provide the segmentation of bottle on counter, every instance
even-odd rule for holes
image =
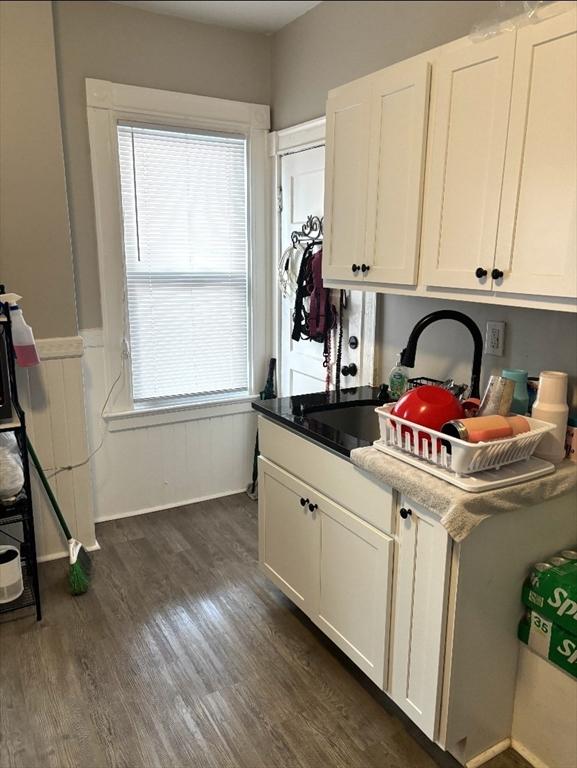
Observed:
[[[555,425],[555,430],[544,435],[538,445],[534,455],[538,457],[556,464],[560,463],[565,456],[565,444],[568,416],[567,394],[568,374],[563,372],[553,371],[545,371],[540,374],[537,397],[532,410],[532,417]]]
[[[529,407],[529,396],[527,387],[528,377],[527,371],[518,369],[503,369],[502,376],[507,379],[514,381],[515,385],[511,406],[511,412],[521,415],[526,415]]]
[[[17,364],[21,367],[29,367],[39,365],[40,361],[36,347],[32,329],[26,322],[19,306],[15,304],[10,307],[13,343]]]
[[[398,363],[393,367],[389,375],[389,390],[392,399],[397,400],[403,395],[406,389],[409,376],[407,368],[402,365],[400,358]]]

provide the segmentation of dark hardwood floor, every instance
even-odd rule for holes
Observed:
[[[326,768],[432,768],[457,764],[426,741],[389,702],[312,624],[260,575],[257,566],[256,504],[241,495],[187,507],[98,525],[101,551],[95,555],[94,583],[88,595],[74,599],[67,594],[64,560],[46,564],[41,569],[45,619],[38,626],[30,617],[0,625],[0,767],[5,768],[121,768]],[[518,768],[529,765],[511,751],[487,763],[488,768]]]

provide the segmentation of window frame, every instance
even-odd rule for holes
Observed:
[[[86,78],[87,113],[94,197],[103,329],[105,393],[114,390],[104,414],[112,430],[213,416],[249,409],[266,372],[266,352],[270,341],[267,332],[270,311],[267,288],[268,267],[266,257],[267,232],[269,228],[267,139],[270,123],[268,106],[125,85]],[[242,135],[247,141],[248,217],[248,345],[249,352],[248,395],[228,395],[217,401],[213,397],[159,405],[135,404],[132,398],[129,350],[124,340],[128,338],[128,326],[123,228],[117,136],[117,123],[130,121],[164,127],[204,130]]]

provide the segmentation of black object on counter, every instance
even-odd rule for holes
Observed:
[[[400,364],[409,368],[413,368],[415,364],[415,357],[417,345],[421,334],[428,326],[439,320],[448,319],[457,321],[467,327],[473,337],[474,349],[470,388],[470,397],[479,398],[481,394],[479,390],[483,345],[483,339],[477,324],[469,317],[463,313],[453,310],[439,310],[421,318],[414,327],[410,334],[406,348],[402,351]]]

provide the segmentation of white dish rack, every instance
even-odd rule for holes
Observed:
[[[392,414],[393,404],[388,404],[375,409],[379,417],[381,440],[375,442],[374,447],[387,453],[394,453],[400,460],[405,460],[414,465],[416,459],[421,461],[424,469],[431,465],[460,476],[466,476],[488,470],[499,469],[507,465],[530,458],[544,434],[554,429],[554,425],[535,419],[527,417],[530,427],[530,431],[508,438],[485,442],[471,443],[413,423]]]

